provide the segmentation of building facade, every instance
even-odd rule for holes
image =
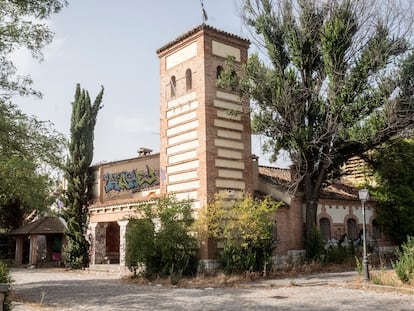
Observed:
[[[91,243],[91,264],[115,263],[121,266],[125,265],[126,232],[129,218],[135,216],[137,206],[152,202],[163,195],[174,193],[178,199],[192,199],[194,214],[218,193],[232,198],[242,193],[271,195],[275,199],[284,203],[276,214],[277,229],[273,252],[276,265],[291,258],[301,258],[304,253],[304,205],[300,196],[291,196],[284,185],[289,178],[289,171],[267,167],[259,167],[257,158],[251,154],[251,138],[249,104],[248,99],[241,99],[235,89],[217,87],[217,78],[226,68],[228,58],[233,60],[233,72],[236,79],[243,62],[247,61],[249,44],[247,40],[204,24],[191,30],[157,50],[160,63],[160,154],[152,154],[150,149],[141,148],[136,158],[94,165],[94,198],[90,208],[90,220],[88,237]],[[356,238],[362,225],[360,203],[355,189],[340,190],[332,188],[325,191],[319,203],[318,214],[318,225],[326,240],[339,239],[345,234]],[[216,242],[208,240],[201,245],[200,256],[207,268],[214,268],[214,260],[217,255]],[[367,227],[372,233],[375,216],[372,202],[367,202],[369,223]]]

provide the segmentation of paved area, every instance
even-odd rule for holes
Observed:
[[[355,273],[339,273],[318,275],[307,277],[261,281],[235,288],[207,288],[199,289],[169,288],[161,286],[128,284],[115,276],[93,274],[84,272],[68,271],[58,269],[42,270],[18,269],[11,272],[15,281],[13,288],[17,299],[14,303],[13,311],[43,311],[89,310],[93,311],[142,310],[199,310],[206,311],[225,310],[229,311],[258,310],[304,310],[308,311],[349,310],[414,310],[414,295],[363,289],[351,289],[345,285],[357,277]]]

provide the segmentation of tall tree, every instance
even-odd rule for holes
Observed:
[[[56,169],[62,169],[64,147],[66,142],[62,135],[53,130],[51,122],[41,122],[23,113],[15,106],[11,104],[5,104],[0,101],[0,181],[0,228],[13,229],[22,225],[23,218],[34,210],[41,212],[50,204],[52,188],[57,186],[54,182]]]
[[[53,34],[45,22],[52,14],[57,13],[67,4],[67,0],[2,0],[0,7],[0,100],[4,100],[9,99],[13,94],[41,96],[40,93],[31,88],[32,81],[30,77],[26,76],[18,76],[14,65],[11,59],[12,53],[21,48],[27,48],[35,59],[43,60],[42,48],[52,41]]]
[[[376,184],[371,191],[378,202],[376,209],[377,219],[380,224],[383,225],[385,232],[399,244],[406,241],[408,236],[414,236],[414,209],[413,205],[414,199],[414,139],[397,139],[390,141],[374,151],[368,162],[373,169]]]
[[[70,157],[66,166],[66,176],[68,183],[66,194],[66,207],[63,214],[67,224],[66,236],[68,243],[65,252],[65,260],[70,268],[81,268],[87,266],[89,262],[88,254],[89,244],[85,237],[88,223],[88,202],[91,197],[92,183],[92,175],[90,170],[90,166],[93,158],[93,152],[94,132],[98,111],[102,108],[101,104],[104,91],[103,86],[92,105],[89,94],[85,89],[81,89],[79,83],[76,87],[75,98],[72,106],[71,129],[70,127],[71,136],[69,146]]]
[[[0,186],[0,226],[11,230],[21,225],[25,215],[33,210],[42,211],[49,203],[51,188],[53,184],[51,171],[61,166],[61,157],[64,145],[62,135],[54,131],[52,123],[39,121],[32,117],[26,115],[8,101],[14,94],[41,96],[39,92],[31,88],[32,80],[26,76],[18,76],[12,60],[13,53],[22,48],[29,50],[34,58],[42,60],[42,48],[51,42],[53,35],[45,22],[52,14],[57,13],[67,4],[66,0],[2,0],[0,6],[0,178],[2,182]]]
[[[282,149],[287,151],[293,163],[292,168],[295,174],[293,191],[302,193],[306,203],[306,240],[310,241],[312,230],[316,224],[317,205],[322,187],[332,172],[337,171],[349,157],[362,154],[392,137],[401,130],[413,126],[414,55],[409,38],[413,19],[408,14],[413,12],[408,2],[391,1],[351,0],[282,0],[274,3],[270,0],[245,0],[243,13],[246,23],[255,33],[254,37],[262,44],[259,49],[266,52],[266,59],[260,60],[258,54],[253,54],[245,67],[244,75],[240,80],[241,96],[250,96],[252,101],[253,129],[265,137],[265,150],[273,154],[273,160]],[[227,70],[224,80],[232,74]]]

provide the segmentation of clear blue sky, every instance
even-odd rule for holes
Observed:
[[[40,64],[23,51],[16,54],[16,63],[21,73],[28,74],[33,78],[35,89],[40,90],[44,96],[41,100],[27,98],[14,100],[25,113],[37,116],[41,120],[49,120],[53,122],[57,130],[68,136],[71,116],[71,104],[77,83],[88,90],[93,101],[102,84],[105,88],[103,102],[104,108],[99,112],[95,132],[95,151],[94,162],[119,160],[134,157],[139,147],[148,147],[159,153],[159,63],[156,50],[192,28],[202,23],[200,0],[121,0],[117,1],[101,0],[69,0],[69,6],[50,19],[50,27],[55,34],[54,42],[44,50],[45,60]],[[248,38],[241,21],[238,7],[241,1],[233,0],[204,0],[204,6],[208,16],[208,25]],[[254,153],[260,156],[260,164],[268,164],[266,155],[260,154],[260,140],[254,138],[252,146]]]

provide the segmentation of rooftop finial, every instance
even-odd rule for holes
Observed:
[[[202,18],[203,24],[205,24],[208,18],[206,11],[204,7],[204,5],[203,0],[200,0],[201,7],[202,11]]]

